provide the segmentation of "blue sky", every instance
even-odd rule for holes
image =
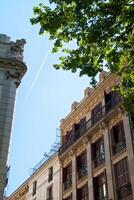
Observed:
[[[7,191],[8,195],[16,189],[30,174],[31,168],[43,158],[43,153],[48,151],[55,140],[56,132],[56,128],[58,128],[60,124],[60,120],[66,116],[70,111],[72,102],[81,100],[83,97],[83,92],[86,87],[89,86],[89,77],[84,77],[80,78],[78,74],[59,70],[58,71],[53,68],[53,64],[57,62],[59,56],[50,53],[28,98],[26,98],[29,92],[32,83],[35,78],[41,64],[46,55],[53,45],[48,39],[48,35],[40,36],[38,34],[39,27],[30,25],[29,19],[33,16],[32,9],[34,5],[38,5],[38,3],[42,1],[25,0],[21,1],[15,0],[1,0],[0,5],[1,6],[0,13],[0,32],[9,35],[14,42],[17,39],[24,38],[28,41],[25,47],[24,60],[27,64],[28,70],[21,84],[17,93],[14,121],[12,135],[9,158],[9,163],[11,166]],[[41,2],[48,3],[46,0]]]

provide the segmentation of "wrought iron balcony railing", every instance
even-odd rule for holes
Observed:
[[[105,159],[105,154],[103,152],[102,154],[95,158],[94,161],[94,167],[97,167],[103,163],[104,163]]]
[[[70,140],[69,140],[59,148],[59,152],[60,156],[62,154],[71,146],[80,138],[89,130],[98,122],[104,117],[113,109],[119,104],[120,101],[121,103],[121,98],[118,94],[115,98],[110,101],[99,110],[98,109],[98,113],[97,111],[94,116],[93,116],[80,127],[76,132],[72,134]]]
[[[118,199],[122,200],[127,199],[125,198],[132,194],[132,190],[131,183],[126,183],[128,184],[124,185],[117,189],[117,195]]]
[[[63,182],[63,189],[64,191],[68,189],[70,186],[71,188],[72,182],[72,175],[69,175],[67,179]]]
[[[123,140],[117,143],[114,143],[112,146],[112,151],[113,155],[121,151],[122,149],[126,147],[126,145],[125,140]]]
[[[85,176],[87,176],[88,170],[87,169],[87,165],[85,165],[81,167],[77,172],[77,179],[79,180]]]

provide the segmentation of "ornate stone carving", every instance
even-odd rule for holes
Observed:
[[[20,39],[22,40],[16,40],[16,42],[12,42],[11,40],[10,45],[10,51],[8,56],[14,58],[18,60],[22,60],[21,61],[23,60],[23,56],[24,46],[26,44],[26,40],[24,39]]]
[[[82,141],[84,145],[88,145],[87,144],[89,140],[88,137],[84,137]]]
[[[102,137],[102,133],[98,132],[99,133],[94,134],[92,138],[92,141],[93,143],[98,139]]]
[[[101,122],[99,125],[100,130],[104,130],[106,126],[105,122]]]
[[[23,76],[23,74],[16,70],[14,74],[13,75],[10,71],[6,71],[5,75],[8,81],[8,79],[14,79],[15,81],[16,88],[17,87],[20,85],[22,76]]]
[[[0,32],[0,42],[9,42],[10,41],[10,37],[9,37],[5,34],[1,34]]]

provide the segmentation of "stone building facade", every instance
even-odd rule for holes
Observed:
[[[34,172],[26,181],[26,182],[21,185],[16,191],[7,198],[7,200],[50,200],[60,200],[60,170],[61,172],[60,165],[58,156],[57,152],[56,154],[52,155],[47,161],[36,170]]]
[[[0,34],[0,200],[4,199],[3,198],[4,189],[7,181],[7,174],[8,170],[7,161],[9,148],[11,133],[13,117],[15,100],[16,92],[16,90],[20,83],[22,78],[25,73],[27,69],[26,65],[23,61],[23,48],[25,43],[26,43],[24,39],[20,40],[18,40],[15,42],[10,41],[10,37],[7,36],[3,34]]]
[[[62,168],[61,177],[61,183],[62,189],[61,196],[61,200],[121,200],[134,199],[134,149],[133,141],[134,143],[133,131],[130,126],[130,120],[128,116],[121,107],[121,97],[116,92],[111,91],[114,86],[119,84],[120,80],[117,76],[111,73],[102,72],[99,77],[100,79],[96,89],[87,88],[85,91],[85,97],[80,103],[74,102],[72,105],[72,111],[66,118],[61,120],[61,133],[62,145],[59,152],[59,157]]]
[[[7,200],[77,200],[134,200],[134,116],[128,116],[123,109],[121,97],[111,89],[120,83],[120,79],[115,74],[104,72],[100,73],[98,86],[94,89],[90,88],[86,88],[84,92],[84,98],[79,102],[74,102],[71,107],[71,111],[65,118],[61,120],[60,131],[61,129],[61,146],[59,150],[59,153],[54,156],[44,164],[42,168],[39,168],[35,174],[28,179],[28,195],[24,198],[15,196],[16,192],[11,195]],[[52,172],[51,167],[54,159],[55,161],[56,169],[54,182],[49,184],[48,174]]]

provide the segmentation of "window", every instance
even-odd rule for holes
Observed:
[[[102,102],[101,102],[97,104],[91,111],[92,125],[94,125],[97,121],[101,119],[102,115]]]
[[[47,200],[53,200],[53,189],[51,185],[47,190]]]
[[[72,163],[69,164],[69,165],[64,168],[63,169],[63,184],[64,190],[68,189],[72,184]]]
[[[36,194],[37,186],[37,181],[34,181],[33,184],[33,188],[32,195],[34,196]]]
[[[86,117],[84,117],[80,120],[79,124],[80,130],[80,135],[83,135],[85,133],[86,129]]]
[[[77,189],[77,200],[88,200],[88,185],[87,184],[85,185],[79,189]]]
[[[92,145],[92,158],[94,162],[94,167],[96,167],[103,163],[105,160],[104,144],[104,141],[105,140],[101,139],[100,140],[93,144]]]
[[[80,179],[85,176],[87,175],[87,156],[86,152],[84,152],[78,156],[77,157],[76,161],[77,163],[77,178]]]
[[[50,167],[49,170],[48,178],[48,182],[50,182],[53,178],[53,167]]]
[[[125,135],[124,130],[123,121],[120,121],[120,122],[116,124],[116,125],[112,127],[111,132],[111,136],[112,140],[111,138],[112,144],[112,153],[114,154],[118,152],[123,149],[126,145],[125,140]]]
[[[104,108],[106,108],[106,112],[109,112],[114,106],[115,105],[121,101],[121,96],[119,95],[120,94],[115,91],[112,91],[108,93],[104,92],[105,102],[106,107]]]
[[[93,179],[94,181],[94,194],[95,200],[105,200],[107,196],[107,189],[106,176],[106,172],[102,173],[102,174],[98,176]]]
[[[114,168],[115,172],[116,188],[118,198],[121,200],[128,196],[132,193],[131,185],[129,175],[127,162],[127,158],[125,158],[119,161],[119,162],[115,164]]]

